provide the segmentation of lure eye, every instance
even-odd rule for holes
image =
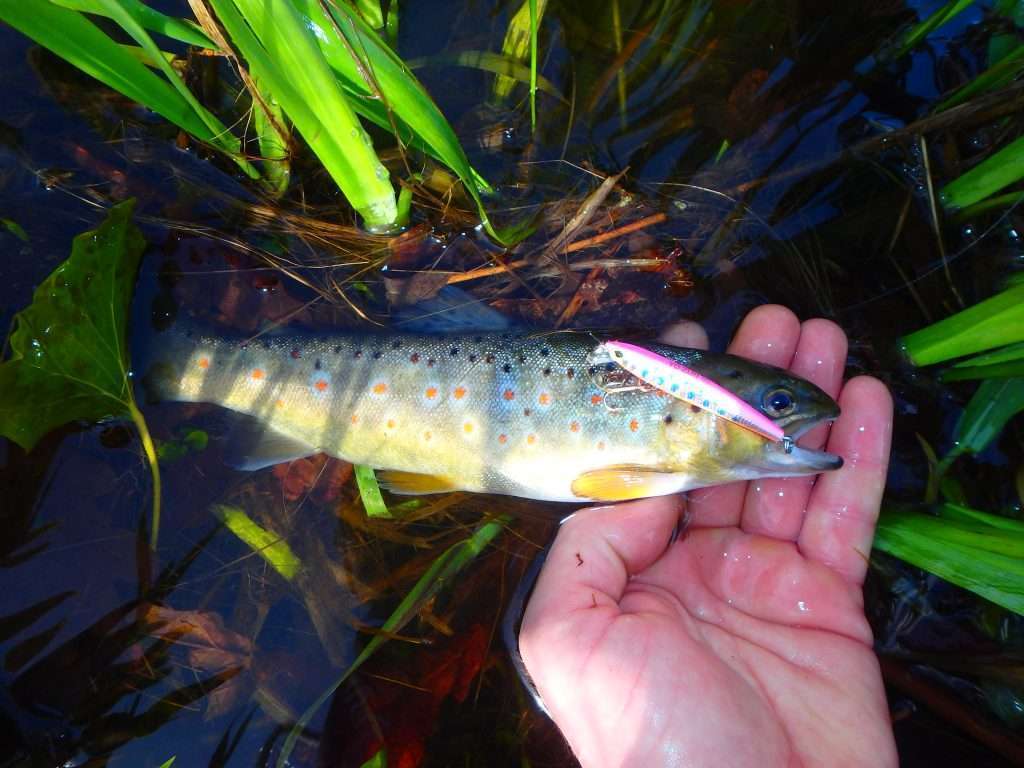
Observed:
[[[785,416],[792,412],[795,407],[795,401],[791,392],[785,389],[776,389],[768,392],[763,398],[764,409],[770,417],[777,418]]]

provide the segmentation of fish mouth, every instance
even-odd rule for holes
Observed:
[[[758,469],[772,475],[787,476],[812,474],[839,469],[843,464],[843,457],[820,450],[804,448],[796,444],[797,440],[819,424],[832,421],[839,415],[838,408],[832,413],[827,413],[812,419],[808,418],[797,424],[795,429],[787,430],[786,440],[779,442],[768,443]]]

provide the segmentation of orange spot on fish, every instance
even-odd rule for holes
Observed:
[[[209,359],[205,357],[198,359],[198,366],[202,369],[206,369],[209,367],[210,363]]]
[[[544,392],[539,395],[538,399],[539,405],[549,405],[552,399],[549,393]]]
[[[435,399],[438,393],[438,389],[435,387],[428,387],[425,392],[425,396],[429,399]]]
[[[597,405],[601,404],[603,397],[600,395],[595,394],[591,396],[591,401],[592,405]]]
[[[325,380],[321,379],[314,382],[314,387],[317,391],[322,392],[326,391],[328,387],[328,383]]]
[[[453,391],[453,395],[455,399],[461,399],[465,396],[467,391],[465,387],[459,386]]]
[[[432,438],[432,433],[429,431],[425,431],[423,435],[424,440],[429,442]]]
[[[506,444],[508,440],[508,436],[505,434],[500,434],[498,437],[498,442],[501,444]]]
[[[463,425],[463,431],[467,434],[473,433],[474,425],[470,422],[465,422]]]
[[[276,400],[275,405],[277,408],[281,409],[285,407],[285,401],[281,399],[277,399],[279,400]]]
[[[379,382],[374,384],[372,388],[373,393],[379,395],[385,394],[387,392],[388,388],[387,384],[383,382]]]
[[[357,414],[352,414],[350,418],[350,422],[354,425],[358,423],[359,419],[359,418]]]
[[[536,435],[532,434],[529,434],[526,439],[528,445],[533,445],[536,443],[537,439]]]
[[[396,423],[394,419],[388,419],[386,423],[387,428],[390,429],[394,429],[396,425]]]
[[[251,376],[254,380],[258,380],[263,379],[265,374],[262,370],[257,368],[251,372]]]
[[[630,421],[629,427],[632,432],[637,432],[639,428],[639,423],[635,418]]]
[[[605,449],[605,445],[604,441],[599,441],[596,446],[599,451],[604,451]]]
[[[503,394],[503,398],[507,401],[512,401],[515,397],[515,392],[511,389],[506,389]]]
[[[570,431],[577,434],[580,430],[580,426],[579,422],[574,421],[570,423]]]

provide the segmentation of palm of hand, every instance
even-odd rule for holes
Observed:
[[[859,595],[885,474],[891,425],[891,403],[883,386],[863,377],[847,383],[839,397],[844,412],[828,439],[829,449],[848,459],[844,469],[818,479],[764,480],[696,492],[689,499],[690,530],[679,540],[665,547],[681,508],[678,498],[647,499],[578,515],[562,527],[527,610],[520,642],[523,658],[554,718],[584,765],[732,765],[894,765],[896,759],[883,689]],[[789,368],[837,394],[847,347],[841,331],[833,324],[815,320],[800,326],[792,314],[778,307],[763,307],[748,316],[731,348],[736,353]],[[693,328],[682,328],[668,338],[674,343],[697,345]],[[824,443],[824,430],[802,442]]]

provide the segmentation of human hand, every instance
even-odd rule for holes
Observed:
[[[729,349],[732,353],[793,370],[838,398],[843,414],[830,429],[821,425],[800,443],[841,455],[846,461],[840,470],[813,478],[767,479],[694,491],[688,500],[664,496],[589,510],[570,519],[560,529],[527,607],[520,636],[521,656],[553,718],[584,766],[895,766],[897,759],[882,681],[863,607],[862,586],[885,481],[892,425],[892,399],[881,382],[865,376],[841,383],[848,342],[839,326],[824,320],[800,321],[786,308],[765,305],[747,315]],[[662,340],[682,346],[707,346],[703,330],[691,323],[671,328]],[[667,544],[680,513],[689,513],[689,527],[680,540]]]

